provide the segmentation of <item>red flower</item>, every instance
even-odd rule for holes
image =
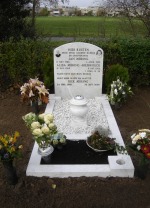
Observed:
[[[141,151],[146,154],[149,153],[150,153],[150,146],[148,145],[141,145]]]

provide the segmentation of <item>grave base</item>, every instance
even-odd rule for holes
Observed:
[[[32,152],[27,169],[26,174],[28,176],[32,176],[41,177],[45,176],[53,178],[54,177],[62,178],[69,177],[82,177],[80,176],[92,177],[96,176],[101,177],[134,177],[134,167],[131,159],[129,155],[124,155],[120,154],[108,156],[108,164],[50,164],[42,165],[41,162],[41,157],[38,153],[38,146],[35,142]],[[119,144],[124,146],[124,143],[122,138],[117,124],[110,106],[106,95],[102,95],[102,96],[95,99],[98,99],[102,103],[105,115],[107,119],[109,127],[111,131],[112,136],[114,137]],[[66,135],[67,139],[74,140],[84,140],[86,139],[88,135],[83,133],[84,134],[71,134]],[[55,96],[54,95],[50,95],[51,99],[49,104],[47,105],[45,113],[52,113],[55,103],[55,99],[61,99],[59,98],[55,98]]]

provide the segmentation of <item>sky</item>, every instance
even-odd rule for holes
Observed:
[[[69,3],[63,3],[65,4],[60,3],[61,6],[61,4],[65,6],[68,6],[73,7],[71,6],[77,7],[75,6],[80,7],[84,7],[93,6],[97,6],[98,5],[99,6],[101,2],[105,1],[103,0],[69,0]],[[44,7],[45,5],[46,2],[46,5],[49,5],[48,0],[41,0],[41,2],[43,5]]]
[[[65,5],[73,6],[84,7],[93,6],[98,4],[94,3],[97,1],[94,0],[69,0],[69,4],[65,3]]]

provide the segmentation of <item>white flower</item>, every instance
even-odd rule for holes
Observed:
[[[136,140],[132,140],[132,144],[136,144],[137,141]]]
[[[139,134],[137,134],[137,136],[136,134],[132,140],[132,144],[136,144],[138,140],[142,139],[141,138]]]
[[[43,134],[41,130],[42,129],[36,128],[38,129],[34,129],[32,133],[34,136],[39,136],[37,137],[43,136]]]
[[[134,133],[131,137],[132,140],[136,135],[136,133]]]
[[[44,118],[44,121],[48,126],[50,122],[49,120]]]
[[[111,84],[111,88],[115,87],[114,86],[114,84]]]
[[[54,118],[55,117],[51,114],[45,114],[44,119],[44,121],[48,123],[52,123]],[[48,121],[50,122],[47,122]]]
[[[141,148],[141,146],[139,144],[137,147],[138,152]]]
[[[114,91],[115,96],[116,95],[118,95],[118,92],[116,88]]]
[[[53,140],[53,145],[57,145],[58,144],[58,140],[56,139]]]
[[[150,133],[150,130],[148,129],[140,129],[139,132],[143,132]]]
[[[38,122],[33,122],[31,125],[31,129],[36,129],[41,127],[40,123]]]
[[[64,137],[60,139],[60,143],[65,143],[66,141],[66,139]]]
[[[140,135],[142,139],[146,137],[146,132],[142,132],[138,134]]]
[[[49,94],[49,93],[45,87],[44,85],[40,86],[41,87],[37,86],[35,88],[39,90],[39,94],[43,94],[44,95]]]
[[[21,86],[20,90],[22,95],[23,94],[26,92],[27,84],[23,84],[25,85]]]
[[[28,126],[30,126],[32,122],[36,121],[36,115],[33,113],[30,113],[26,114],[26,115],[22,117],[25,122]]]
[[[32,79],[30,77],[29,83],[35,85],[39,85],[39,86],[43,84],[43,82],[39,81],[38,78]]]
[[[30,90],[29,95],[29,97],[36,96],[34,95],[32,90]]]
[[[49,123],[49,125],[48,125],[50,129],[54,128],[55,127],[54,123]]]
[[[41,129],[43,133],[48,135],[50,132],[49,128],[45,125],[45,127],[44,125]]]
[[[44,114],[39,114],[39,118],[42,120],[44,120],[44,115],[46,114],[42,113]]]

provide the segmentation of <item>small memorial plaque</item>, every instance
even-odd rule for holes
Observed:
[[[101,95],[102,93],[102,87],[103,65],[103,50],[100,48],[94,45],[88,43],[78,42],[73,42],[75,43],[70,43],[62,45],[54,50],[54,66],[55,88],[55,95],[64,98],[69,98],[74,97],[77,95],[81,95],[87,98],[94,98]]]

